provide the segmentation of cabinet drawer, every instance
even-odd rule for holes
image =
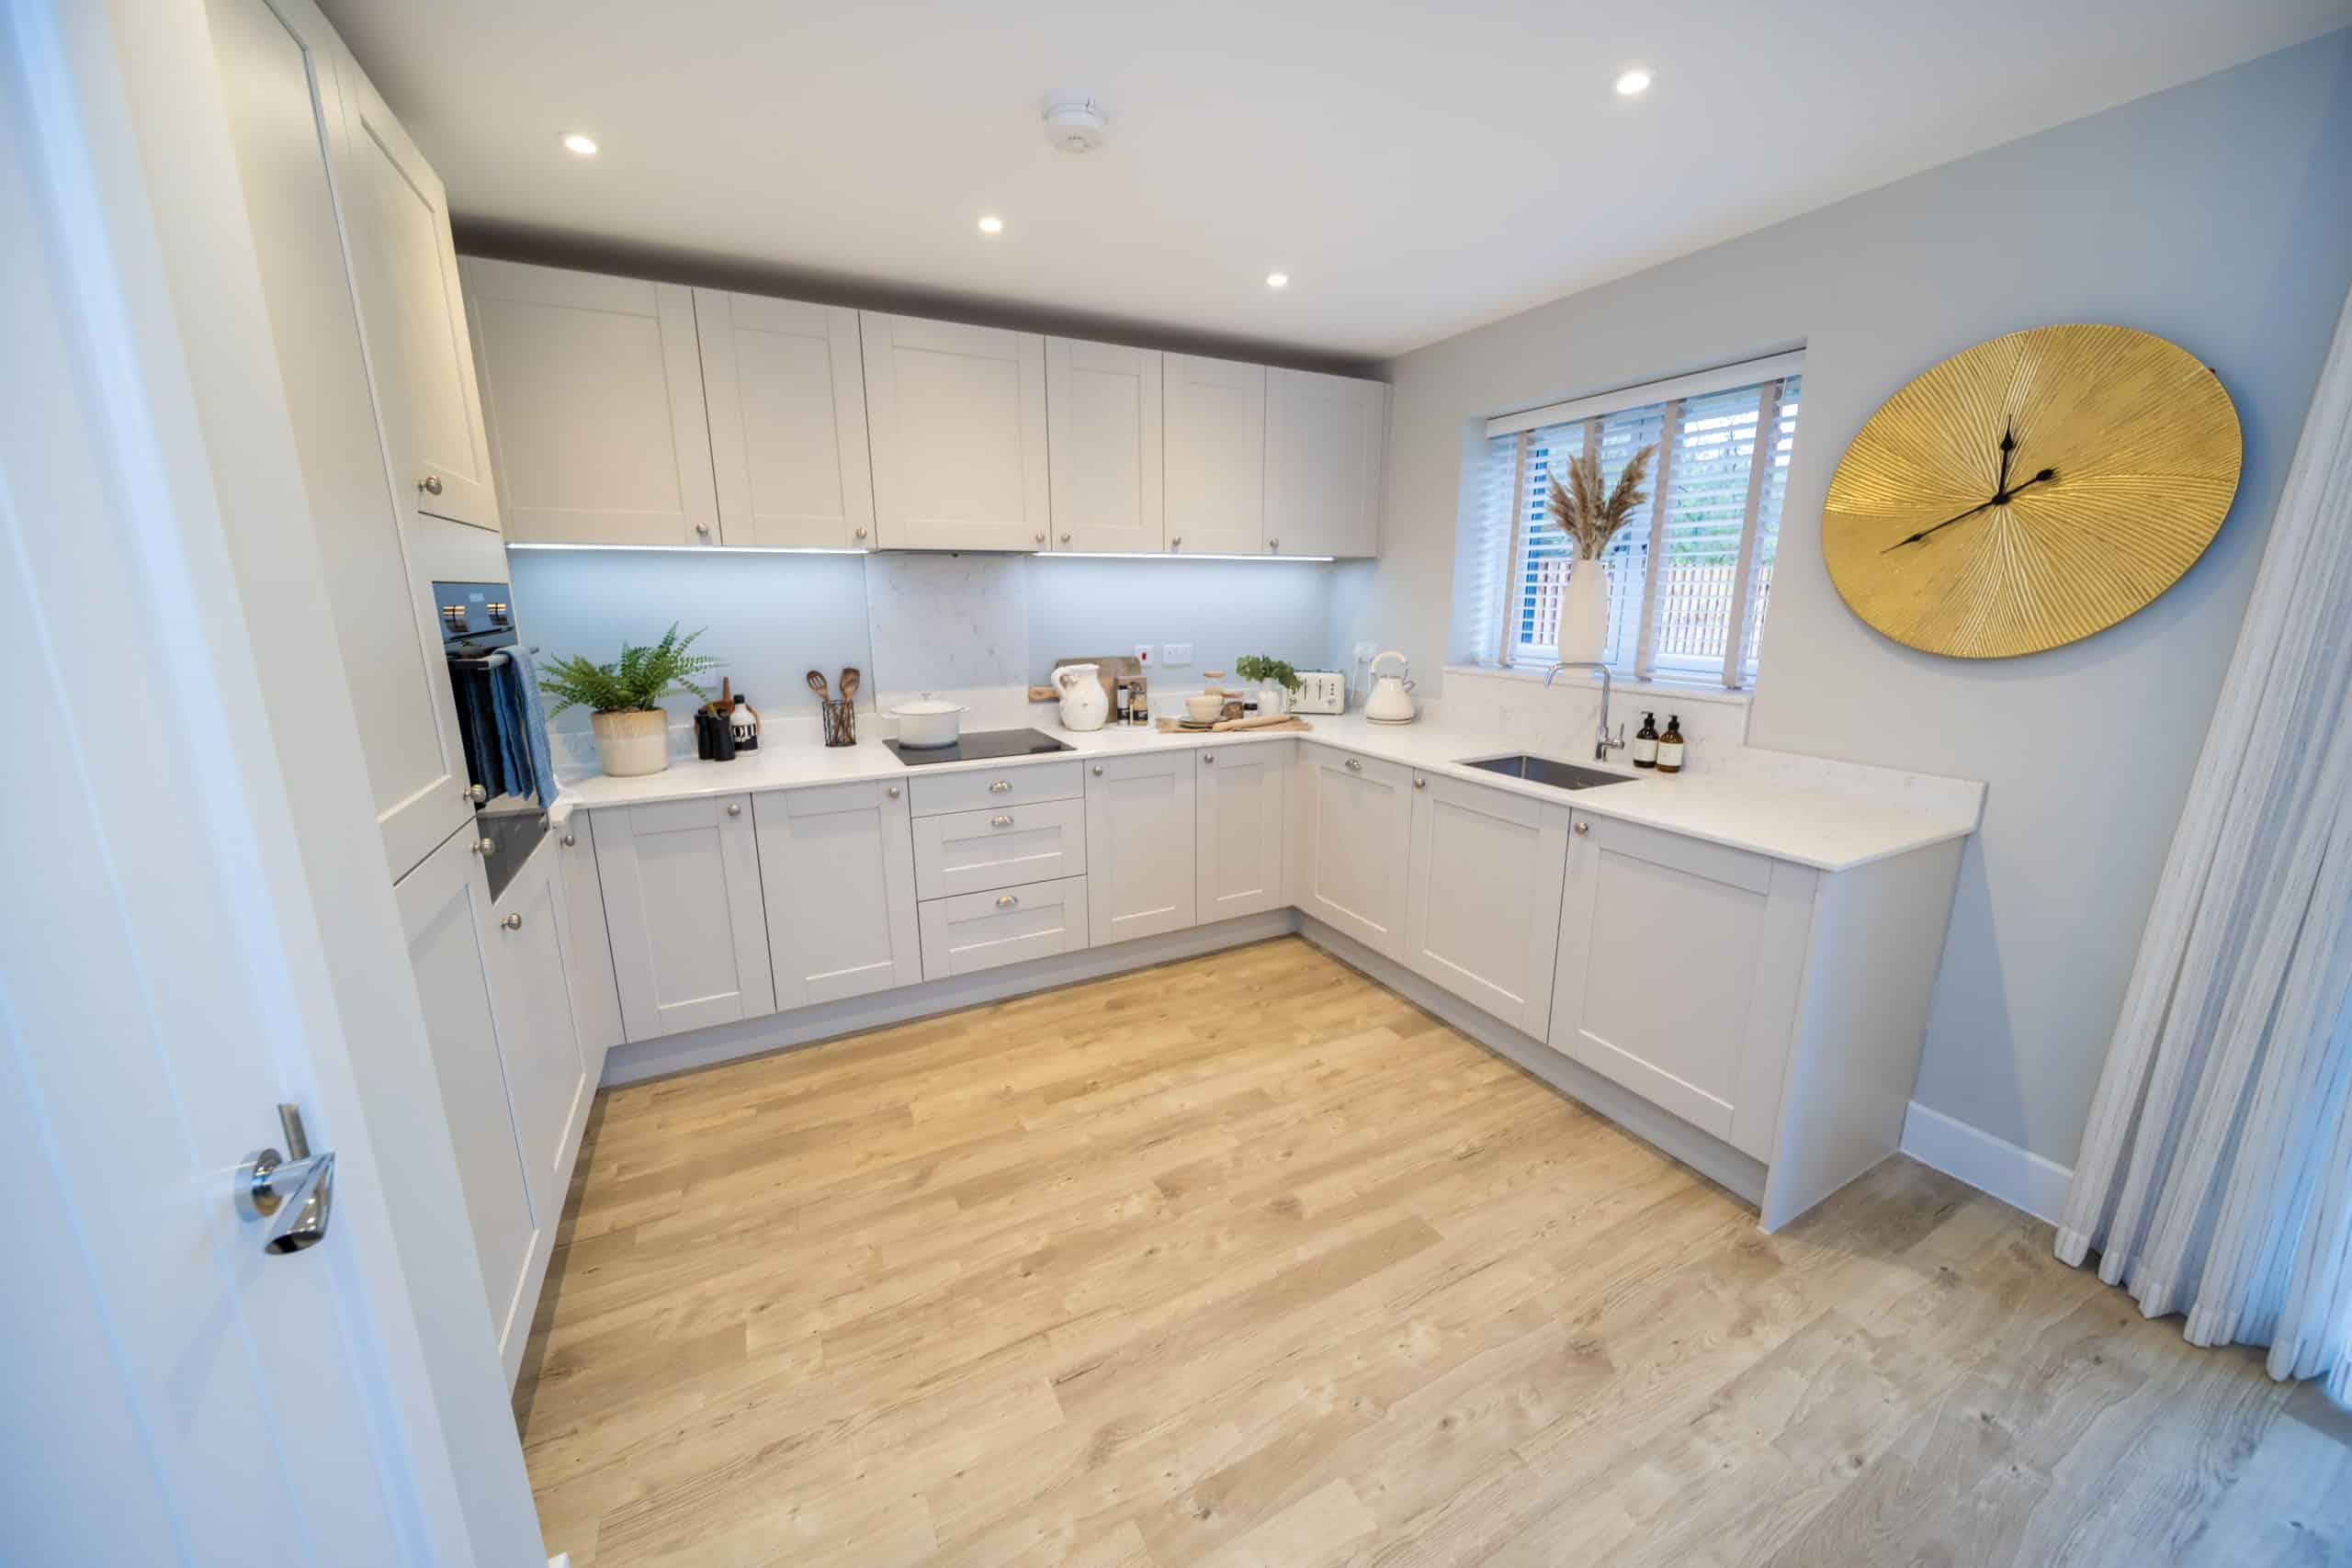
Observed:
[[[1088,944],[1087,878],[1076,876],[1005,891],[970,894],[928,901],[919,907],[924,979],[935,980],[1086,948]]]
[[[1087,870],[1084,802],[1079,798],[921,817],[914,823],[917,897],[930,899],[1076,876]]]
[[[1010,763],[999,769],[978,770],[933,777],[919,777],[911,781],[910,808],[917,817],[1081,796],[1083,792],[1081,764],[1075,761],[1046,763]]]

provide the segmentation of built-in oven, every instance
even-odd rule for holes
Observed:
[[[435,581],[436,612],[449,670],[468,773],[476,802],[478,834],[485,841],[484,859],[492,897],[497,898],[520,870],[547,830],[548,816],[539,803],[506,792],[507,771],[498,759],[515,739],[500,733],[497,682],[509,678],[510,650],[520,646],[509,586],[500,582]]]

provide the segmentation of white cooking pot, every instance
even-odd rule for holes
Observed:
[[[917,748],[942,747],[955,744],[959,738],[960,716],[966,710],[962,705],[935,699],[927,692],[912,701],[903,702],[891,707],[888,712],[898,723],[898,739],[901,746]]]

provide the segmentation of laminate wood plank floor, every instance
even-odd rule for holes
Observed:
[[[584,1146],[515,1403],[548,1546],[583,1568],[775,1563],[1174,1564],[2296,1563],[2352,1561],[2352,1452],[2343,1419],[2307,1390],[2271,1383],[2251,1350],[2200,1351],[2051,1251],[2049,1227],[1905,1159],[1893,1160],[1779,1236],[1761,1235],[1748,1207],[1300,939],[1289,938],[603,1094]]]

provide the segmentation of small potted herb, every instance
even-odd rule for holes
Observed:
[[[667,716],[657,706],[661,698],[673,694],[688,694],[707,701],[708,694],[691,679],[720,662],[713,657],[691,655],[688,650],[702,631],[680,637],[676,623],[651,647],[624,644],[617,662],[600,665],[578,655],[548,664],[539,685],[542,692],[556,699],[550,716],[576,705],[589,706],[603,773],[615,777],[640,776],[664,771],[668,762]]]
[[[1278,716],[1288,712],[1290,695],[1300,688],[1301,682],[1293,666],[1287,662],[1266,656],[1252,655],[1240,657],[1235,664],[1236,672],[1244,681],[1260,686],[1258,704],[1261,716]]]

